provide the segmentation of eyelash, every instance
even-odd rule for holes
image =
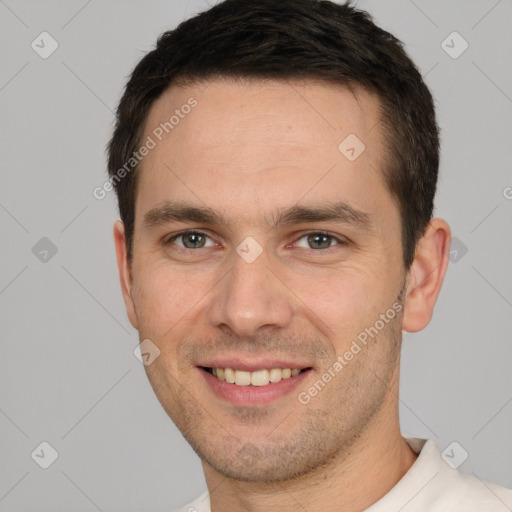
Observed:
[[[294,243],[295,245],[300,240],[311,235],[323,235],[328,237],[337,242],[336,244],[324,249],[315,249],[309,248],[309,250],[317,252],[324,252],[337,246],[342,246],[347,244],[348,240],[343,237],[336,236],[326,231],[320,230],[316,230],[303,233],[298,237]],[[213,241],[211,237],[205,232],[197,230],[185,230],[173,235],[165,241],[165,245],[170,245],[177,239],[183,236],[191,234],[195,234],[207,237],[208,238]],[[197,249],[176,246],[176,250],[183,252],[194,251],[206,248],[204,246]]]

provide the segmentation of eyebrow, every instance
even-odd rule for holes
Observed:
[[[354,208],[344,202],[309,206],[303,206],[295,205],[289,208],[275,211],[265,218],[266,223],[271,229],[282,225],[286,226],[303,223],[328,222],[335,222],[350,225],[358,228],[367,229],[371,228],[373,224],[369,214]],[[181,222],[194,222],[230,228],[228,221],[220,214],[209,207],[197,206],[179,202],[166,202],[162,205],[154,208],[145,213],[143,223],[146,228],[154,228],[174,221]]]

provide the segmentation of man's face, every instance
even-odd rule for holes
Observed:
[[[142,141],[150,136],[158,143],[144,159],[137,190],[133,252],[130,319],[143,339],[151,339],[161,353],[145,370],[163,407],[208,467],[233,478],[256,481],[276,481],[303,474],[348,451],[351,443],[365,432],[393,414],[389,404],[396,398],[402,315],[385,314],[399,299],[404,280],[399,212],[383,180],[384,145],[377,98],[361,90],[355,95],[343,88],[329,85],[255,81],[247,84],[219,81],[185,88],[171,88],[152,106]],[[198,104],[158,141],[153,131],[193,97]],[[220,380],[203,368],[213,366],[233,368],[238,383],[248,379],[263,385],[244,386]],[[337,370],[333,366],[366,328],[372,333],[358,351]],[[311,392],[307,391],[331,369],[331,381]],[[276,369],[308,369],[291,377]],[[210,210],[210,217],[190,208]],[[242,371],[264,370],[252,375]]]

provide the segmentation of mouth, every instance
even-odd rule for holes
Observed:
[[[196,363],[196,369],[202,377],[207,390],[223,403],[247,407],[269,405],[280,398],[283,404],[293,396],[293,391],[306,387],[308,382],[314,377],[315,368],[310,361],[300,360],[291,356],[286,357],[250,357],[246,354],[226,354]]]
[[[208,373],[220,381],[237,386],[243,386],[260,387],[275,384],[287,379],[293,379],[302,374],[311,370],[311,367],[301,368],[279,368],[261,369],[253,371],[249,371],[227,367],[225,368],[218,368],[199,366],[200,369]]]

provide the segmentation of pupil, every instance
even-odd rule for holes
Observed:
[[[191,233],[184,236],[184,243],[185,247],[189,248],[193,248],[202,247],[204,244],[204,238],[201,234],[195,233]]]
[[[326,235],[320,234],[312,234],[314,235],[309,235],[308,240],[309,245],[313,248],[328,248],[330,245],[330,237]]]

